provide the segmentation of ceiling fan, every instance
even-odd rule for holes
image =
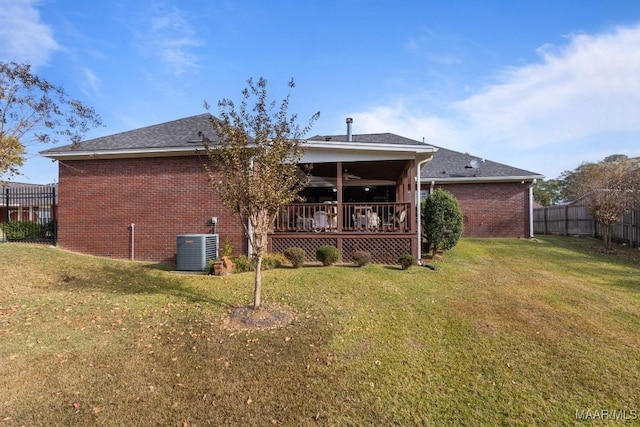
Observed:
[[[361,177],[353,174],[350,174],[347,169],[344,169],[342,179],[343,177],[343,180],[347,181],[351,179],[361,179]]]

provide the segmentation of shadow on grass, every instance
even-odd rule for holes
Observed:
[[[225,308],[233,308],[234,305],[224,300],[211,297],[210,293],[185,284],[186,279],[196,275],[180,275],[158,274],[159,271],[169,271],[164,268],[153,265],[133,265],[125,264],[121,267],[109,264],[101,266],[96,270],[91,270],[92,274],[81,277],[68,273],[62,272],[60,276],[60,282],[62,286],[73,289],[86,290],[90,289],[99,291],[124,294],[131,294],[146,295],[161,294],[178,298],[194,303],[206,303]],[[197,277],[207,277],[199,275]]]

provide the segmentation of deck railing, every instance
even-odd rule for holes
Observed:
[[[413,216],[408,202],[376,203],[361,202],[337,204],[336,202],[325,202],[323,203],[297,203],[284,206],[277,217],[274,228],[274,233],[299,232],[398,232],[405,233],[410,231],[410,226]]]

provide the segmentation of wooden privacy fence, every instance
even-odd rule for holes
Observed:
[[[534,233],[539,234],[580,235],[586,235],[594,237],[602,237],[601,227],[590,215],[586,206],[550,206],[546,207],[533,209],[533,217]],[[612,241],[629,244],[632,247],[640,247],[640,227],[638,223],[640,218],[640,210],[628,211],[612,228]]]

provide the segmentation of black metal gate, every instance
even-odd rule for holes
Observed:
[[[3,188],[2,200],[0,200],[0,241],[8,241],[56,244],[57,240],[57,212],[56,185],[38,185],[9,183]]]

